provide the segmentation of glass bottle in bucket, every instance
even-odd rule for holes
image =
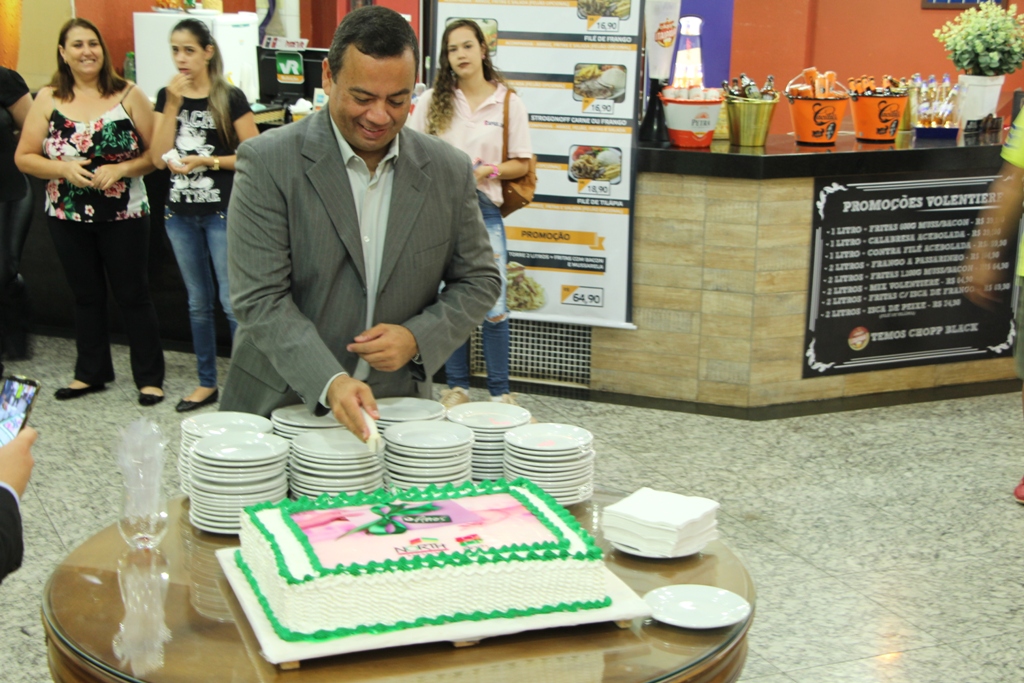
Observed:
[[[697,94],[703,87],[703,63],[701,47],[701,36],[703,19],[697,16],[686,15],[679,18],[679,27],[675,57],[673,61],[670,81],[674,88],[687,88],[689,98],[698,99]]]

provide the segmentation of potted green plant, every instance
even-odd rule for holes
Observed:
[[[995,114],[1005,74],[1014,72],[1024,64],[1024,15],[1017,15],[1016,4],[1004,9],[999,2],[985,2],[966,10],[934,32],[934,36],[942,43],[955,66],[964,72],[959,78],[959,95],[960,117],[962,121],[984,118],[988,114]]]

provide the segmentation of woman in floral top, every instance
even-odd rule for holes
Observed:
[[[142,90],[115,74],[99,30],[89,21],[79,18],[68,21],[61,29],[57,51],[58,69],[50,85],[40,90],[29,112],[15,158],[22,172],[47,180],[46,207],[51,235],[75,300],[77,358],[73,383],[56,391],[57,400],[71,399],[103,389],[114,377],[107,326],[106,290],[108,281],[123,318],[129,341],[132,371],[142,405],[154,405],[163,399],[164,362],[155,307],[150,298],[148,280],[149,208],[142,176],[154,169],[146,151],[153,131],[153,111]]]

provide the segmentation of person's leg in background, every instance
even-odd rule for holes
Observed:
[[[488,312],[482,325],[482,345],[487,374],[487,385],[492,400],[515,404],[509,388],[509,361],[510,345],[509,312],[507,304],[507,247],[504,226],[500,211],[489,199],[480,194],[480,206],[501,278],[501,288],[499,296],[493,308]]]
[[[1019,378],[1024,378],[1024,343],[1020,341],[1021,327],[1024,322],[1024,290],[1020,289],[1024,286],[1024,277],[1017,277],[1018,299],[1015,313],[1015,322],[1017,333],[1017,337],[1013,350],[1016,373]],[[1014,496],[1018,503],[1024,504],[1024,477],[1014,490]],[[1022,390],[1022,412],[1024,412],[1024,390]]]
[[[159,325],[155,307],[150,296],[148,276],[150,219],[145,217],[97,224],[98,247],[114,298],[120,310],[129,342],[131,367],[136,387],[140,390],[139,401],[141,405],[154,405],[163,399],[164,359],[159,333]]]
[[[487,372],[487,386],[493,400],[515,403],[508,389],[509,328],[506,295],[506,278],[507,252],[504,228],[499,209],[484,195],[477,191],[479,203],[501,278],[501,291],[493,308],[488,312],[482,325],[482,343]],[[448,389],[441,392],[440,402],[449,408],[469,401],[470,371],[470,341],[468,340],[455,351],[445,364],[445,371]]]
[[[27,177],[22,176],[25,186],[25,194],[21,199],[0,203],[0,347],[4,356],[11,360],[28,357],[28,343],[27,338],[30,310],[24,281],[19,272],[21,256],[32,218],[33,192]]]
[[[180,401],[176,408],[180,413],[211,403],[210,397],[217,393],[216,336],[214,317],[215,289],[210,266],[211,254],[208,244],[208,216],[197,216],[183,215],[166,208],[165,213],[165,227],[176,257],[188,295],[189,316],[198,374],[199,387]]]
[[[469,379],[470,375],[469,358],[470,341],[468,340],[454,352],[445,363],[445,372],[448,388],[441,392],[440,402],[448,409],[469,401]]]
[[[205,217],[206,234],[207,244],[212,261],[217,282],[217,291],[222,309],[228,321],[232,341],[238,325],[231,306],[228,274],[227,240],[226,223],[226,214],[218,212]]]
[[[91,390],[97,390],[106,383],[114,380],[114,371],[110,350],[106,301],[107,289],[95,224],[75,222],[48,216],[47,223],[56,251],[74,299],[77,359],[75,364],[74,381],[70,386],[58,390],[57,398],[72,398]]]

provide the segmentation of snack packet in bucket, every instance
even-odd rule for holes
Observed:
[[[877,96],[853,95],[852,100],[852,111],[856,136],[858,140],[885,142],[890,142],[894,140],[907,102],[907,95]]]
[[[835,143],[840,125],[846,109],[849,98],[848,92],[837,80],[835,72],[829,71],[822,74],[814,67],[809,67],[791,81],[786,87],[786,95],[791,105],[790,110],[797,142],[803,144],[831,145]]]
[[[881,87],[877,87],[874,77],[849,78],[850,86],[851,108],[857,140],[876,142],[892,142],[895,138],[908,103],[908,88],[905,79],[898,81],[886,74],[881,80]]]

